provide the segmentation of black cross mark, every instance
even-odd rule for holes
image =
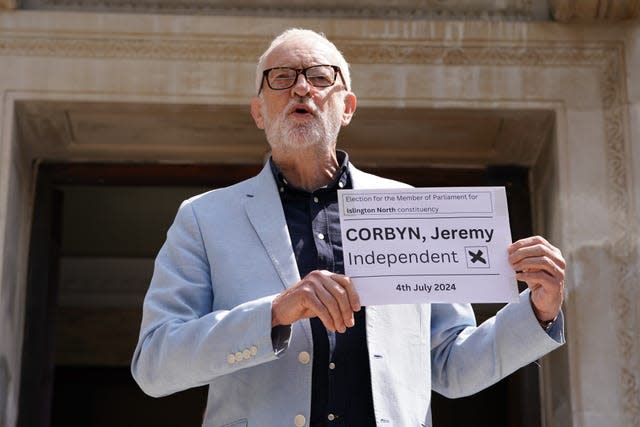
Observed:
[[[482,262],[483,264],[487,264],[487,261],[482,257],[483,253],[481,249],[478,249],[477,253],[472,252],[474,251],[469,250],[468,252],[471,257],[471,263]]]

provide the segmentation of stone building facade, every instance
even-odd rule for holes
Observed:
[[[232,1],[0,0],[0,354],[0,426],[29,425],[19,419],[27,408],[21,389],[31,372],[25,372],[26,348],[45,348],[49,335],[38,336],[38,326],[28,323],[53,305],[39,302],[29,288],[49,283],[35,252],[38,218],[49,211],[39,208],[38,183],[45,165],[212,166],[261,165],[267,148],[262,135],[252,125],[248,110],[257,58],[273,35],[293,25],[324,31],[341,49],[350,63],[360,110],[341,139],[356,164],[365,167],[471,169],[510,164],[527,170],[533,232],[542,234],[561,247],[569,263],[565,310],[567,345],[541,361],[539,372],[540,420],[545,427],[640,426],[640,275],[638,255],[640,148],[640,1],[497,0],[387,1],[316,2],[312,8],[304,2]],[[144,282],[149,260],[120,258],[111,268],[108,260],[95,265],[73,255],[50,270],[61,273],[59,301],[102,299],[114,296],[95,283],[66,288],[65,277],[76,275],[76,285],[97,272],[118,281],[116,271],[133,262],[131,282]],[[103,364],[125,364],[123,357],[99,354]],[[133,301],[144,290],[132,285]]]

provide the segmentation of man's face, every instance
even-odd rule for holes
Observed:
[[[355,110],[355,96],[346,90],[340,76],[337,76],[333,86],[322,88],[313,86],[300,74],[292,88],[281,90],[273,90],[264,82],[260,97],[254,98],[252,105],[252,113],[258,127],[264,129],[272,150],[306,148],[313,146],[334,148],[340,127],[349,123],[352,112],[347,111],[346,103],[353,101],[353,110]],[[334,65],[338,62],[334,53],[327,47],[320,43],[307,40],[291,40],[282,44],[273,50],[265,62],[265,69],[276,67],[289,67],[297,69],[324,64]]]

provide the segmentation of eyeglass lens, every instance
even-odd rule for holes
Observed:
[[[286,89],[294,86],[299,74],[303,74],[311,85],[318,87],[327,87],[334,84],[336,76],[336,71],[332,66],[326,65],[319,65],[300,70],[289,68],[276,68],[269,70],[267,77],[267,81],[270,87],[275,90],[282,89]]]

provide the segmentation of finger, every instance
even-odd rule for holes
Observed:
[[[322,282],[325,289],[332,298],[334,300],[326,302],[331,304],[330,309],[331,314],[336,317],[336,326],[340,332],[344,332],[345,329],[354,325],[355,323],[353,315],[353,310],[350,303],[347,291],[341,283],[337,282],[334,278],[343,281],[339,278],[332,276],[324,276]],[[340,328],[341,324],[345,326],[344,330]],[[332,310],[335,306],[337,312]]]
[[[537,271],[535,272],[521,272],[516,274],[516,279],[527,283],[527,286],[533,291],[537,291],[541,286],[547,292],[551,294],[562,294],[563,281],[559,281],[554,277],[543,271]]]
[[[519,249],[530,246],[538,245],[539,244],[551,246],[547,240],[541,236],[531,236],[526,238],[520,239],[508,246],[508,253],[510,254],[514,252]]]
[[[511,264],[514,265],[527,258],[546,257],[563,269],[565,268],[565,261],[560,251],[551,245],[538,243],[533,245],[524,246],[519,248],[513,252],[511,252],[508,259]]]
[[[323,297],[322,293],[327,293],[321,284],[308,283],[301,289],[304,293],[303,304],[305,308],[305,317],[311,318],[312,317],[318,317],[321,321],[327,330],[334,331],[336,330],[336,325],[334,321],[334,317],[329,308],[323,299],[327,299],[326,295]]]
[[[353,326],[354,322],[346,292],[342,286],[331,277],[335,276],[339,276],[325,270],[317,270],[310,273],[306,278],[307,282],[312,286],[318,299],[328,312],[332,319],[333,329],[341,332],[345,331],[347,326]]]
[[[351,307],[352,311],[360,311],[361,307],[359,296],[351,279],[347,276],[336,274],[332,274],[331,278],[342,286],[346,290],[348,299]]]
[[[523,249],[535,247],[540,248],[546,248],[550,251],[554,253],[561,254],[561,251],[541,236],[533,236],[521,239],[511,244],[507,249],[509,256]]]
[[[359,298],[352,282],[348,277],[339,274],[335,274],[325,270],[317,270],[310,273],[304,280],[315,289],[316,295],[331,317],[334,328],[340,332],[346,331],[346,327],[354,326],[355,323],[353,313],[354,309],[360,309]]]
[[[327,311],[331,319],[330,325],[332,326],[330,330],[336,330],[340,332],[344,332],[348,324],[349,315],[345,320],[344,310],[343,306],[347,306],[346,302],[341,303],[340,298],[335,296],[340,292],[331,288],[331,285],[326,285],[322,283],[316,290],[316,294],[320,301]],[[328,329],[329,329],[328,323],[323,322]],[[334,286],[339,287],[334,281]],[[346,300],[346,295],[341,299]]]
[[[556,258],[563,258],[560,250],[552,245],[545,243],[541,242],[527,245],[519,246],[514,250],[515,246],[509,246],[510,251],[509,254],[510,259],[515,259],[522,256],[527,255],[538,255],[547,254],[551,255]]]
[[[526,258],[514,264],[513,267],[516,272],[544,271],[549,274],[557,280],[564,280],[564,270],[563,266],[558,265],[558,260],[551,259],[547,256],[543,256],[539,257],[532,257]]]
[[[564,280],[565,274],[565,264],[564,259],[545,254],[541,256],[527,256],[512,264],[512,268],[517,272],[528,272],[543,271],[559,280]]]

